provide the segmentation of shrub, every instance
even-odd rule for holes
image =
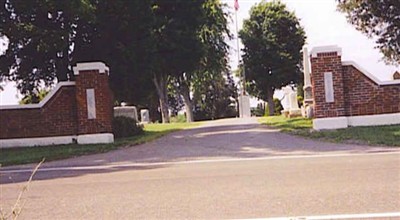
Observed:
[[[274,101],[275,109],[275,115],[280,115],[282,110],[283,110],[283,107],[279,99],[275,98],[272,100]]]
[[[186,116],[182,114],[178,114],[177,116],[174,116],[170,118],[170,122],[173,123],[185,123],[186,121]]]
[[[143,131],[143,126],[137,123],[135,119],[122,116],[118,116],[113,118],[113,132],[115,137],[117,138],[134,136],[142,133]]]

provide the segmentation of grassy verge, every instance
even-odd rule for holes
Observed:
[[[374,145],[400,146],[400,125],[377,126],[363,127],[352,127],[344,129],[333,130],[317,131],[312,130],[312,120],[301,118],[293,118],[289,119],[282,116],[273,116],[269,117],[263,117],[258,120],[263,124],[279,128],[284,132],[299,135],[306,137],[342,143],[354,143]]]
[[[172,123],[170,124],[150,124],[146,125],[142,134],[137,136],[126,138],[116,139],[114,143],[108,144],[96,144],[80,145],[76,144],[48,146],[15,148],[5,149],[0,149],[0,162],[1,166],[6,166],[22,164],[35,163],[39,162],[45,157],[46,162],[56,160],[69,158],[84,155],[108,152],[116,149],[139,144],[151,141],[172,132],[188,128],[194,127],[199,125],[199,123]]]

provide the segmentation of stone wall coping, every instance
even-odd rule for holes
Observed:
[[[4,105],[0,106],[0,110],[22,109],[29,109],[42,108],[63,86],[75,86],[75,82],[67,81],[69,82],[62,82],[58,83],[54,89],[48,94],[47,94],[43,100],[36,104],[14,105]]]
[[[359,65],[356,62],[352,61],[343,61],[342,64],[344,66],[352,66],[354,67],[370,79],[374,82],[379,85],[395,85],[400,84],[400,80],[396,80],[382,81],[366,70],[364,69]]]
[[[74,76],[75,75],[79,75],[79,71],[96,70],[98,70],[100,74],[105,73],[109,74],[109,67],[107,66],[102,62],[87,62],[85,63],[77,63],[77,65],[73,67]]]
[[[316,58],[318,53],[326,53],[337,52],[338,56],[341,56],[342,54],[342,49],[336,45],[330,45],[326,46],[321,46],[312,48],[312,50],[310,52],[311,56],[315,58],[315,56]]]

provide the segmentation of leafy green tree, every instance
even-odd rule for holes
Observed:
[[[400,2],[397,0],[338,0],[338,9],[347,15],[347,20],[359,30],[361,31],[369,37],[376,39],[377,48],[379,48],[383,55],[386,62],[394,64],[400,64]]]
[[[80,50],[76,42],[88,43],[91,31],[89,23],[94,20],[94,6],[87,0],[72,0],[68,1],[50,0],[0,0],[0,37],[8,39],[8,48],[4,55],[0,56],[0,81],[9,80],[17,82],[17,87],[22,94],[33,95],[38,92],[39,85],[44,82],[47,87],[53,84],[56,80],[63,81],[73,77],[70,65],[74,62],[73,55]]]
[[[224,74],[210,74],[209,77],[204,77],[200,79],[193,84],[194,90],[193,98],[194,106],[194,120],[212,120],[221,118],[232,117],[236,117],[237,89],[231,75],[228,71]]]
[[[269,2],[263,1],[250,9],[250,18],[244,21],[243,28],[239,34],[244,46],[243,62],[246,74],[246,81],[249,88],[249,92],[253,95],[268,102],[270,115],[274,115],[274,109],[273,94],[275,89],[287,84],[300,82],[302,77],[300,68],[302,57],[300,52],[305,42],[305,33],[294,13],[289,11],[284,4],[279,1],[275,1]]]
[[[146,0],[136,1],[114,0],[73,0],[69,1],[49,0],[0,0],[0,16],[1,20],[0,37],[7,37],[10,43],[5,55],[0,57],[0,80],[16,81],[19,89],[23,94],[34,95],[38,93],[38,87],[44,82],[47,87],[57,81],[73,79],[71,68],[76,62],[93,61],[103,61],[111,68],[110,81],[117,103],[123,101],[144,107],[152,105],[151,113],[156,114],[154,102],[158,97],[164,122],[168,122],[168,99],[167,86],[170,81],[178,82],[179,93],[190,103],[190,93],[192,82],[201,77],[204,72],[212,67],[215,74],[221,74],[221,70],[226,68],[227,45],[225,44],[223,31],[227,32],[226,17],[222,9],[222,5],[216,0],[189,1],[185,0]],[[213,67],[218,64],[218,70]]]
[[[75,59],[81,61],[94,61],[99,60],[105,62],[110,68],[110,85],[114,93],[114,97],[118,102],[122,101],[147,108],[149,108],[157,97],[151,75],[151,67],[156,60],[152,60],[152,46],[154,41],[151,35],[155,27],[153,9],[155,2],[152,0],[128,1],[124,0],[103,0],[94,2],[96,19],[92,24],[94,31],[91,39],[90,44],[84,45],[82,50],[77,54]]]
[[[202,86],[208,87],[210,84],[201,85],[197,82],[204,82],[211,78],[221,76],[224,72],[228,72],[228,60],[227,60],[229,49],[225,39],[231,38],[227,20],[228,14],[224,10],[227,4],[223,4],[218,0],[206,0],[202,6],[202,10],[204,11],[202,22],[198,35],[201,44],[202,54],[194,70],[190,72],[188,71],[179,76],[176,80],[177,89],[182,96],[184,101],[187,119],[187,122],[191,122],[194,120],[193,111],[193,101],[190,96],[190,92],[196,92],[195,90],[202,89]]]
[[[31,104],[38,103],[44,99],[45,97],[49,92],[49,90],[44,89],[40,89],[42,90],[39,90],[38,94],[33,94],[25,95],[19,102],[19,104]]]
[[[162,116],[162,120],[165,124],[169,122],[167,95],[167,86],[171,79],[177,78],[186,72],[190,72],[194,70],[201,56],[202,49],[200,41],[198,39],[198,34],[203,16],[202,6],[205,0],[198,1],[176,0],[162,1],[164,0],[155,0],[156,3],[153,7],[153,12],[155,16],[155,24],[152,35],[154,41],[152,49],[152,71],[151,69],[154,84],[159,97]]]

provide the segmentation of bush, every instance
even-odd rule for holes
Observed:
[[[275,115],[280,115],[282,110],[283,110],[283,107],[279,99],[275,98],[272,100],[274,101],[275,109]]]
[[[177,116],[174,116],[170,118],[170,122],[173,123],[185,123],[186,121],[186,116],[182,114],[178,114]]]
[[[299,107],[302,107],[303,105],[304,98],[301,96],[297,96],[297,99]]]
[[[143,131],[143,126],[138,124],[135,119],[122,116],[118,116],[113,118],[113,132],[115,137],[117,138],[134,136],[142,133]]]
[[[283,107],[279,99],[275,98],[273,99],[275,108],[274,110],[274,114],[277,115],[281,115],[281,111],[283,110]],[[265,108],[265,112],[264,116],[269,116],[269,112],[268,103]]]

